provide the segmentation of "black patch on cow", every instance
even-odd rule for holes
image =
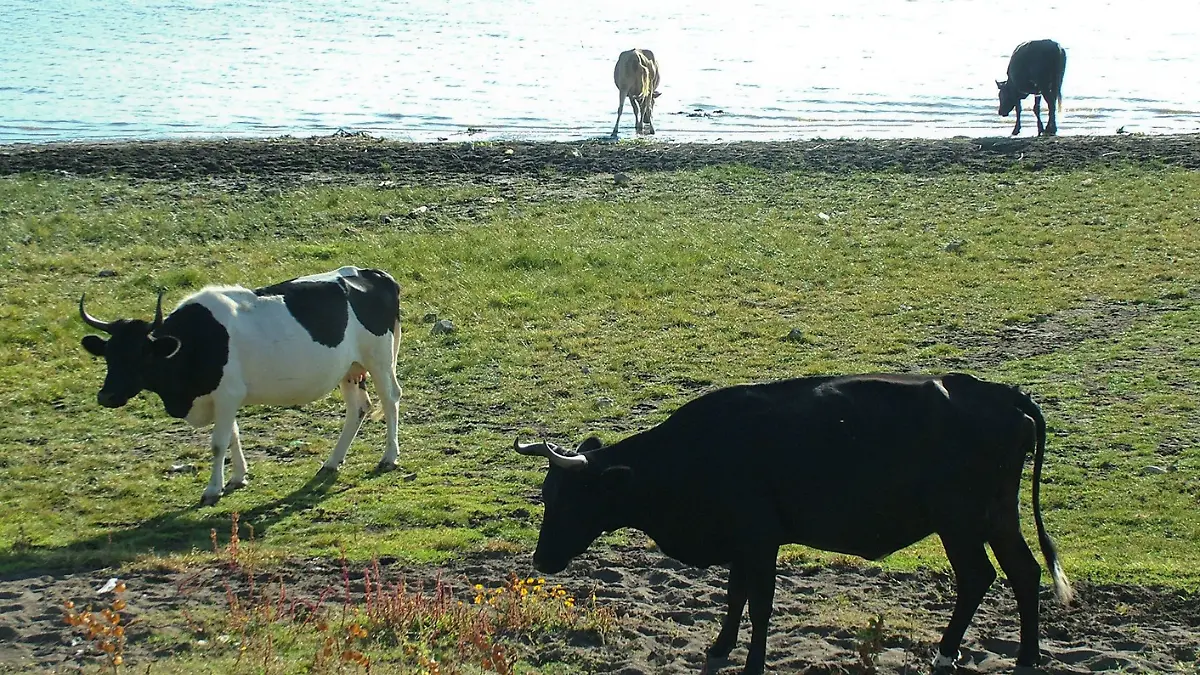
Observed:
[[[343,342],[348,322],[348,308],[345,289],[342,284],[342,278],[335,281],[300,281],[292,280],[253,291],[260,297],[282,296],[288,311],[305,330],[315,342],[333,349]]]
[[[180,341],[179,351],[170,358],[156,358],[145,375],[146,389],[157,393],[162,400],[166,411],[171,417],[182,418],[187,416],[195,399],[213,392],[220,383],[229,357],[229,333],[205,305],[190,303],[180,307],[170,314],[154,336],[173,336]]]
[[[393,330],[399,316],[399,286],[389,274],[380,270],[362,269],[357,275],[340,277],[327,281],[307,281],[294,279],[254,290],[257,297],[282,296],[289,312],[317,343],[333,348],[339,345],[345,337],[350,307],[358,321],[374,335],[382,336]]]
[[[399,305],[400,285],[385,271],[373,269],[362,269],[357,277],[343,278],[342,281],[347,289],[350,305],[356,317],[363,326],[374,335],[382,336],[394,330],[399,318]]]

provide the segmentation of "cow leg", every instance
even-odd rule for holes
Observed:
[[[643,104],[643,112],[642,117],[645,133],[649,135],[654,135],[655,132],[651,120],[654,102],[653,101],[653,93]]]
[[[759,675],[764,672],[766,647],[770,616],[772,612],[776,578],[776,560],[779,549],[775,548],[745,566],[745,581],[752,631],[752,635],[745,666],[741,675]]]
[[[1044,129],[1040,114],[1041,98],[1042,98],[1040,94],[1035,94],[1033,110],[1037,124],[1038,132],[1039,136],[1043,135]]]
[[[213,505],[219,500],[223,492],[224,478],[224,462],[227,450],[233,438],[236,428],[236,412],[239,406],[219,401],[214,405],[214,424],[210,444],[212,455],[212,465],[209,484],[202,495],[201,506]],[[240,439],[238,455],[240,454]]]
[[[1011,135],[1015,136],[1019,135],[1021,128],[1021,110],[1022,106],[1020,100],[1014,109],[1015,115],[1015,124],[1013,129]]]
[[[996,577],[996,572],[988,557],[982,541],[970,536],[956,535],[952,536],[942,535],[943,544],[955,575],[957,598],[951,619],[943,635],[934,664],[935,668],[950,665],[957,659],[958,650],[967,628],[985,594]]]
[[[1046,135],[1056,135],[1057,130],[1056,119],[1056,102],[1059,97],[1056,93],[1047,97],[1047,105],[1049,118],[1046,130]]]
[[[346,406],[346,414],[342,431],[335,447],[330,456],[320,469],[319,474],[325,474],[337,472],[344,462],[349,448],[361,426],[363,420],[370,411],[370,402],[365,389],[361,388],[359,382],[348,379],[343,379],[339,386]]]
[[[706,653],[709,658],[721,659],[726,658],[735,646],[747,598],[747,591],[742,569],[738,564],[730,565],[730,573],[727,594],[727,613],[725,617],[719,634]]]
[[[614,139],[618,138],[618,132],[620,119],[622,114],[625,101],[625,96],[623,92],[619,92],[619,103],[616,122],[611,135]]]
[[[1020,528],[1014,495],[1011,511],[1007,511],[989,542],[997,560],[1007,576],[1017,602],[1020,619],[1020,645],[1016,666],[1035,666],[1040,659],[1039,636],[1039,601],[1038,597],[1041,569],[1023,536]]]
[[[224,488],[225,493],[245,487],[248,483],[248,465],[241,445],[239,428],[235,420],[230,446],[231,454],[232,475]]]
[[[642,112],[644,107],[639,98],[634,97],[630,97],[630,101],[631,107],[635,116],[635,130],[638,135],[643,134],[643,125]]]
[[[384,414],[387,430],[385,451],[382,458],[377,467],[379,471],[389,471],[396,468],[398,457],[398,440],[399,402],[402,390],[395,373],[395,361],[394,356],[386,366],[378,370],[372,370],[371,374],[376,383],[376,388]]]

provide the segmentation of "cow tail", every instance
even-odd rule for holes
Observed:
[[[1046,424],[1040,408],[1033,400],[1023,393],[1018,392],[1018,408],[1035,422],[1036,435],[1032,485],[1032,497],[1034,517],[1040,548],[1052,578],[1056,597],[1064,604],[1070,603],[1073,593],[1070,582],[1062,568],[1056,545],[1047,532],[1042,517],[1040,502],[1040,487],[1046,442]]]
[[[643,101],[652,96],[652,92],[651,71],[647,58],[643,56],[639,59],[640,81],[641,79],[640,96]]]

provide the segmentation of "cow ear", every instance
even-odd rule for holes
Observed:
[[[1006,81],[997,81],[999,80],[995,81],[998,88],[998,89],[1002,90],[1004,87],[1006,83]]]
[[[623,494],[629,490],[633,480],[633,473],[631,468],[627,466],[611,466],[602,471],[600,477],[606,491],[612,494]]]
[[[95,335],[87,335],[82,338],[81,343],[84,349],[93,355],[99,357],[103,357],[105,353],[107,341]]]
[[[659,91],[655,91],[653,94],[653,98],[657,98],[661,96],[661,92]]]
[[[575,451],[578,454],[592,451],[603,447],[603,442],[598,437],[593,435],[582,441],[577,447]]]
[[[151,351],[154,357],[160,359],[169,359],[175,356],[178,352],[182,344],[180,340],[173,336],[161,336],[151,340]]]

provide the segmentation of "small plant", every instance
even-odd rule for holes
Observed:
[[[252,661],[264,672],[271,672],[286,642],[288,653],[311,648],[307,669],[312,672],[372,672],[384,667],[429,675],[487,674],[512,675],[521,649],[549,632],[580,631],[603,635],[614,628],[617,618],[612,610],[598,606],[595,594],[580,604],[568,590],[539,578],[510,575],[506,583],[490,589],[481,584],[462,588],[436,577],[431,589],[386,579],[377,560],[355,575],[343,553],[340,582],[327,587],[314,599],[297,597],[281,577],[267,584],[258,579],[253,542],[240,539],[242,524],[234,513],[228,543],[221,544],[214,530],[211,536],[227,603],[222,613],[206,623],[183,610],[192,630],[199,635],[218,635],[216,642],[237,647],[237,662]]]
[[[886,633],[884,619],[882,613],[868,620],[868,625],[858,631],[856,636],[857,640],[856,649],[865,672],[873,674],[877,672],[876,665],[876,659],[883,650]]]
[[[121,612],[126,608],[126,602],[122,597],[127,589],[125,582],[117,582],[112,589],[114,598],[107,606],[95,613],[90,605],[84,611],[77,611],[75,603],[68,600],[63,603],[65,623],[76,628],[83,636],[93,650],[102,655],[105,665],[115,673],[124,663],[124,655],[127,627],[133,623],[125,619]]]

